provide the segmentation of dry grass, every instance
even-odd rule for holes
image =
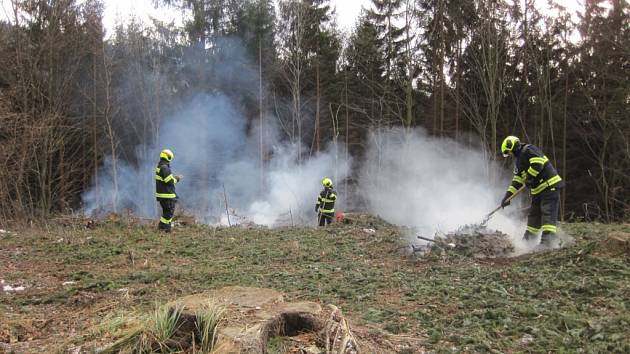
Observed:
[[[399,230],[375,219],[368,222],[375,234],[363,233],[363,225],[338,225],[325,229],[303,228],[259,229],[213,228],[192,225],[178,228],[168,236],[155,232],[152,227],[122,222],[107,223],[92,229],[75,227],[26,228],[2,237],[0,253],[0,274],[9,283],[27,286],[24,292],[4,294],[0,301],[0,311],[14,338],[24,339],[4,346],[18,352],[46,352],[80,346],[84,348],[102,347],[119,339],[123,329],[133,328],[133,324],[121,325],[116,314],[150,313],[155,302],[163,303],[181,296],[231,285],[266,287],[285,292],[287,300],[309,300],[338,305],[358,328],[374,328],[375,337],[385,333],[414,338],[429,350],[441,351],[456,347],[466,351],[538,352],[552,349],[569,352],[583,348],[596,352],[622,352],[630,350],[630,340],[627,329],[630,325],[630,262],[627,255],[610,256],[597,251],[610,232],[630,232],[629,225],[576,224],[563,226],[577,241],[564,249],[505,260],[477,260],[458,254],[435,255],[420,259],[404,258],[400,252],[402,239]],[[109,317],[111,329],[102,328],[100,334],[89,330],[102,324]],[[131,251],[135,262],[128,259]]]

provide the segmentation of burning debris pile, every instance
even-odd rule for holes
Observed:
[[[430,247],[430,252],[441,251],[451,251],[466,256],[477,258],[500,258],[509,257],[514,253],[515,248],[508,235],[499,231],[490,229],[477,225],[465,225],[457,230],[446,234],[437,234],[434,239]]]

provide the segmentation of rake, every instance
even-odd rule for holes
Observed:
[[[480,225],[480,226],[484,227],[490,219],[492,216],[494,214],[501,209],[503,208],[500,204],[498,207],[485,216],[483,220]],[[510,201],[518,195],[521,191],[525,189],[524,185],[519,189],[506,200]]]

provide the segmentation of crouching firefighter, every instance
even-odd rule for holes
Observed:
[[[182,180],[183,176],[174,176],[171,171],[170,164],[174,157],[173,151],[166,149],[161,151],[160,156],[160,160],[155,170],[156,188],[156,200],[160,203],[162,210],[162,215],[159,222],[158,227],[160,231],[170,232],[176,204],[177,200],[177,196],[175,190],[175,184]]]
[[[337,198],[336,193],[333,189],[333,181],[329,178],[324,178],[322,181],[323,189],[318,196],[318,199],[314,209],[318,212],[318,222],[319,226],[324,226],[331,223],[333,219],[335,211],[334,206],[335,202]]]
[[[509,136],[502,141],[501,150],[504,157],[513,156],[515,160],[514,175],[511,183],[501,203],[503,209],[510,204],[509,197],[525,184],[530,190],[532,202],[528,217],[527,228],[523,238],[528,241],[536,239],[541,230],[542,232],[540,243],[543,247],[550,247],[556,238],[560,199],[560,189],[564,187],[564,182],[548,158],[534,145],[521,143],[517,137]]]

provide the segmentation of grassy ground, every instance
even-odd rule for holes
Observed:
[[[468,352],[576,352],[630,352],[630,257],[627,253],[614,256],[600,244],[611,232],[630,233],[630,225],[570,224],[563,228],[577,240],[568,248],[506,260],[482,261],[455,255],[432,255],[419,259],[403,256],[404,241],[396,228],[374,221],[375,235],[362,229],[367,226],[336,225],[325,230],[312,228],[251,229],[190,226],[178,228],[170,235],[158,234],[153,227],[113,219],[88,230],[80,224],[18,229],[13,233],[0,235],[0,277],[6,284],[26,286],[26,291],[0,293],[0,352],[49,352],[81,347],[84,352],[114,339],[114,329],[109,327],[118,317],[149,311],[156,305],[184,295],[230,285],[266,287],[286,292],[288,300],[309,300],[338,305],[356,326],[369,329],[376,336],[398,335],[417,339],[420,345],[400,351],[414,354],[423,350],[439,352],[459,351]]]

